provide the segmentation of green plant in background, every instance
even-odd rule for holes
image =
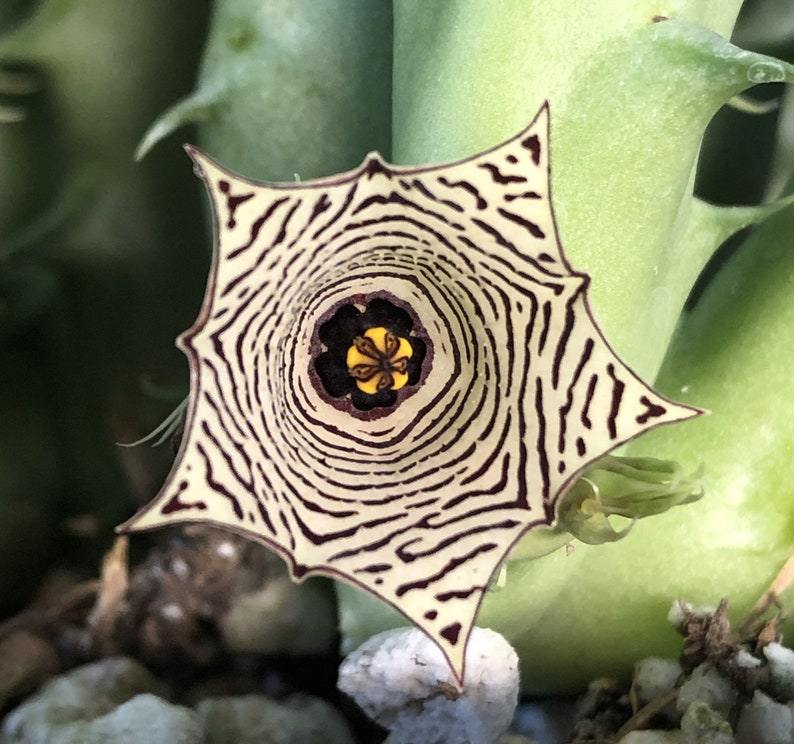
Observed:
[[[367,149],[390,151],[392,26],[392,4],[383,0],[323,0],[321,8],[311,0],[277,0],[263,3],[244,0],[217,1],[196,89],[159,118],[138,147],[138,157],[143,157],[155,143],[177,128],[191,122],[200,123],[198,144],[226,167],[252,178],[275,181],[313,178],[347,170],[358,164]]]
[[[672,397],[712,410],[711,417],[654,433],[629,445],[622,455],[679,461],[687,473],[703,467],[703,500],[640,522],[618,543],[557,550],[542,558],[509,560],[502,589],[488,594],[478,622],[502,632],[518,649],[527,690],[579,689],[592,675],[625,674],[638,656],[673,651],[676,640],[663,619],[674,597],[715,605],[724,594],[745,610],[767,585],[794,546],[788,452],[794,444],[790,389],[794,214],[782,201],[762,207],[719,208],[692,197],[700,140],[716,110],[755,83],[794,81],[794,68],[780,60],[745,51],[728,43],[741,0],[608,0],[596,5],[582,1],[378,0],[301,1],[216,0],[195,93],[154,119],[189,89],[204,28],[196,2],[152,0],[134,5],[104,0],[47,0],[32,8],[14,2],[0,24],[31,17],[0,39],[0,88],[6,110],[22,103],[25,119],[0,123],[0,284],[1,508],[27,501],[31,526],[47,522],[58,533],[63,515],[100,512],[105,523],[130,510],[126,496],[148,497],[155,489],[164,464],[114,449],[113,441],[135,439],[168,411],[140,389],[143,375],[170,382],[186,378],[186,364],[170,349],[171,339],[193,319],[206,273],[207,237],[188,163],[178,145],[192,133],[155,143],[182,123],[197,122],[197,143],[226,166],[265,180],[311,178],[352,168],[373,148],[397,163],[443,162],[484,150],[520,130],[545,98],[552,111],[553,195],[561,236],[572,263],[592,276],[591,302],[606,336],[629,365]],[[367,596],[340,585],[340,620],[347,647],[401,619]],[[762,0],[748,4],[773,20],[760,24],[748,13],[746,26],[783,57],[791,53],[791,8]],[[769,217],[724,265],[687,312],[683,306],[708,260],[728,235]],[[791,149],[782,136],[770,168],[779,184],[791,171]],[[781,132],[794,132],[790,105],[780,117]],[[524,544],[523,556],[543,551]]]
[[[134,148],[153,117],[191,82],[203,37],[202,4],[194,2],[124,2],[48,0],[2,3],[0,47],[0,109],[8,113],[0,127],[0,334],[0,501],[2,512],[0,607],[10,612],[38,589],[40,576],[62,557],[69,566],[94,567],[130,497],[143,499],[167,468],[167,452],[118,450],[114,442],[133,439],[161,418],[163,405],[141,390],[146,375],[165,386],[182,380],[182,363],[172,338],[192,317],[208,261],[200,221],[195,220],[200,198],[189,170],[183,169],[181,153],[164,151],[140,167],[133,162]]]

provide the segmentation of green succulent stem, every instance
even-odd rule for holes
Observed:
[[[271,181],[289,181],[323,176],[351,169],[361,161],[368,150],[377,149],[388,156],[390,148],[392,16],[388,0],[325,0],[320,10],[314,0],[219,0],[216,4],[196,90],[167,110],[149,129],[138,148],[136,157],[141,158],[159,141],[185,124],[198,123],[200,146],[228,168],[254,178]]]

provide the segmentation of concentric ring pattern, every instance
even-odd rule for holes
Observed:
[[[533,526],[552,524],[559,495],[581,469],[620,443],[653,426],[694,416],[698,411],[668,401],[652,391],[614,355],[592,319],[585,298],[589,278],[568,266],[557,237],[549,191],[548,109],[544,106],[528,129],[493,150],[456,164],[422,168],[394,167],[372,153],[357,170],[336,177],[297,184],[263,185],[232,175],[197,150],[190,151],[212,197],[217,233],[212,272],[200,318],[178,341],[190,359],[192,390],[186,433],[176,465],[157,499],[123,527],[136,531],[176,522],[212,521],[265,542],[288,559],[294,577],[323,572],[358,585],[395,606],[436,641],[461,679],[465,645],[488,581],[518,537]],[[417,383],[399,389],[392,404],[361,411],[343,396],[330,396],[317,372],[317,358],[327,350],[319,329],[343,307],[354,317],[377,299],[412,316],[412,332],[427,348]]]

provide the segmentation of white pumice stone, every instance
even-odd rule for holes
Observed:
[[[680,631],[683,629],[685,622],[685,609],[690,609],[692,605],[676,600],[672,604],[667,617],[668,622],[677,630]]]
[[[763,652],[769,662],[770,676],[770,681],[773,693],[782,700],[794,700],[794,651],[778,643],[770,643],[763,647]]]
[[[464,686],[460,687],[439,647],[417,628],[408,628],[386,631],[372,637],[349,655],[340,666],[338,688],[352,698],[364,712],[380,725],[391,731],[386,744],[492,744],[507,730],[517,703],[519,687],[518,660],[516,653],[503,637],[494,631],[474,627],[466,650]]]
[[[662,696],[674,687],[682,673],[681,667],[677,660],[655,657],[648,657],[636,663],[632,687],[639,703],[644,705]]]
[[[750,703],[743,707],[737,724],[736,735],[736,744],[791,744],[792,738],[792,711],[787,705],[776,702],[763,692],[756,690]]]
[[[690,705],[696,701],[705,703],[721,715],[727,718],[730,710],[737,700],[737,692],[733,685],[715,669],[703,664],[696,668],[685,683],[680,688],[677,701],[677,709],[681,714],[685,714]]]
[[[260,588],[234,597],[228,610],[221,620],[220,627],[224,641],[231,650],[252,653],[287,654],[297,655],[326,653],[335,647],[336,620],[332,601],[320,584],[308,582],[303,584],[295,584],[285,572],[275,576]]]
[[[736,654],[733,659],[734,664],[739,668],[750,669],[759,667],[763,663],[762,660],[755,656],[745,649],[740,649]]]
[[[668,621],[675,628],[681,632],[685,629],[687,613],[696,617],[701,618],[710,615],[716,614],[716,608],[708,606],[697,607],[687,602],[675,600],[672,605],[667,617]]]
[[[619,740],[618,744],[687,744],[682,733],[678,731],[639,730],[631,732]]]
[[[706,703],[699,701],[695,701],[688,708],[681,722],[681,728],[686,744],[734,744],[734,738],[730,725],[723,716],[716,712]]]

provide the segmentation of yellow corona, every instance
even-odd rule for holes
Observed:
[[[366,330],[363,336],[357,336],[348,351],[346,360],[349,373],[355,378],[357,386],[362,392],[373,395],[384,389],[399,390],[408,382],[407,362],[414,352],[408,339],[396,336],[383,327],[376,327]]]

